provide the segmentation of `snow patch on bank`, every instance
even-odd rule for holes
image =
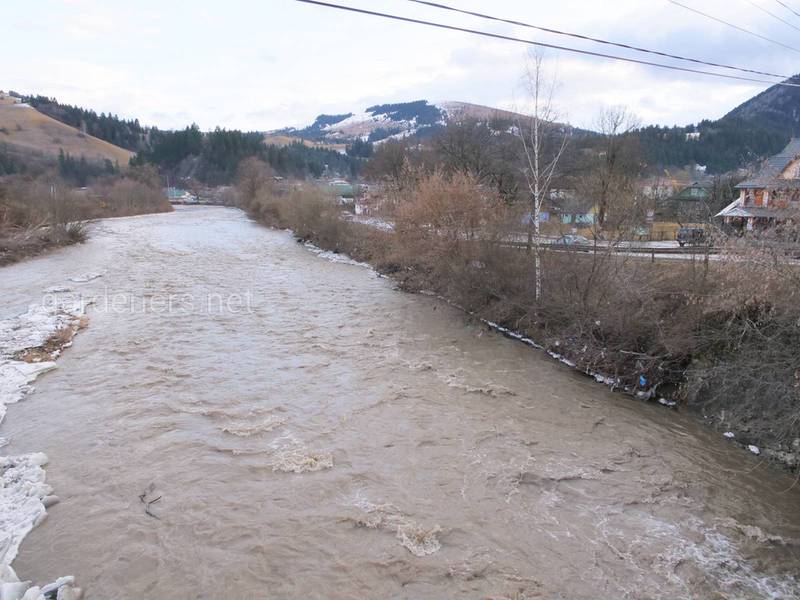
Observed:
[[[4,567],[9,565],[17,555],[20,544],[29,531],[44,519],[46,512],[43,502],[44,498],[51,495],[52,489],[45,482],[45,472],[43,467],[47,462],[47,456],[41,452],[13,457],[0,457],[0,480],[2,484],[0,491],[0,566]]]
[[[32,384],[38,376],[56,367],[55,362],[28,363],[21,361],[0,359],[0,423],[2,423],[7,410],[7,405],[17,403],[34,390]]]
[[[331,262],[356,266],[372,269],[372,266],[366,263],[360,262],[353,259],[345,254],[336,253],[322,249],[310,242],[305,242],[304,247],[321,258],[322,258]]]
[[[44,587],[33,586],[31,582],[21,582],[11,566],[25,536],[45,518],[47,507],[57,502],[46,482],[44,467],[48,459],[44,453],[33,453],[24,455],[0,457],[0,565],[0,598],[8,600],[73,600],[80,597],[80,589],[75,587],[73,577],[64,577]],[[34,389],[32,384],[38,376],[56,367],[54,360],[64,347],[68,346],[81,325],[84,314],[84,304],[77,296],[67,295],[47,298],[41,304],[34,304],[25,312],[0,321],[0,424],[6,414],[7,406],[20,401]]]

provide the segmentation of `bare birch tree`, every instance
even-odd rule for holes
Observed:
[[[526,118],[517,121],[517,132],[522,142],[524,153],[523,172],[530,196],[530,216],[528,220],[527,251],[533,249],[534,257],[535,297],[538,303],[542,296],[542,277],[540,240],[542,203],[550,192],[552,183],[557,174],[558,166],[567,146],[569,135],[568,130],[555,122],[558,117],[554,105],[554,97],[557,85],[556,76],[548,76],[544,67],[544,54],[540,51],[533,51],[528,57],[524,79],[524,84],[527,97]]]

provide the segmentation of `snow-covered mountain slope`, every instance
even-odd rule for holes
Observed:
[[[484,121],[495,119],[515,119],[519,116],[513,113],[484,106],[460,102],[443,102],[435,105],[424,100],[411,102],[377,105],[369,107],[360,112],[334,115],[320,115],[310,126],[303,128],[287,128],[274,133],[317,142],[334,143],[347,143],[360,139],[364,141],[379,142],[392,138],[402,138],[414,135],[422,136],[436,131],[452,120],[469,117]]]

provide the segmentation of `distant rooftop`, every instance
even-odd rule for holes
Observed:
[[[794,179],[781,179],[780,176],[789,164],[800,157],[800,139],[794,138],[790,142],[780,153],[769,158],[759,172],[753,179],[745,181],[737,186],[738,189],[764,188],[768,187],[787,188],[795,188],[800,186],[800,180]]]

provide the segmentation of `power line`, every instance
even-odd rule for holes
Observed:
[[[751,0],[746,0],[749,4],[768,15],[794,29],[800,32],[800,27],[795,26],[794,24],[779,16],[760,5],[756,3]]]
[[[782,75],[722,64],[707,61],[643,48],[622,43],[614,42],[588,36],[554,29],[509,19],[502,18],[457,8],[436,2],[424,0],[406,0],[414,3],[481,18],[542,31],[548,33],[565,36],[626,49],[709,66],[790,80],[791,76]]]
[[[781,0],[775,0],[776,2],[794,14],[795,16],[800,17],[800,13],[799,13],[794,9],[790,6]]]
[[[668,2],[685,9],[700,15],[706,18],[710,19],[747,34],[781,47],[800,53],[800,49],[794,47],[772,39],[724,20],[694,8],[681,3],[676,0],[668,0]]]
[[[800,88],[800,84],[784,82],[777,82],[736,75],[726,74],[642,60],[552,44],[519,38],[435,22],[374,11],[315,0],[294,0],[302,3],[335,9],[382,18],[410,23],[424,25],[436,28],[455,31],[497,39],[522,43],[540,47],[637,64],[728,79],[773,85]]]

